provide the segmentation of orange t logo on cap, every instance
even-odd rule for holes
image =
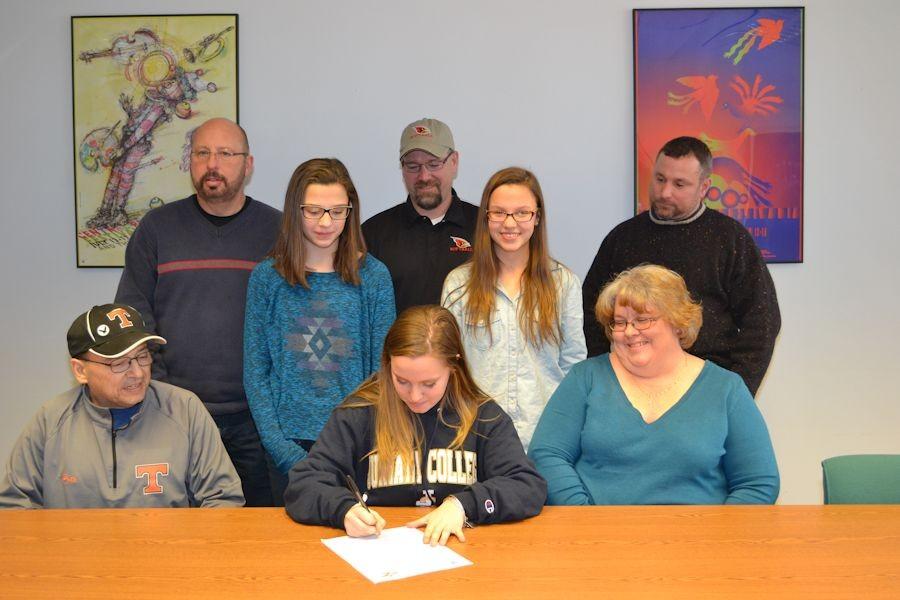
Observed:
[[[106,314],[107,319],[111,320],[115,319],[119,321],[120,328],[125,328],[133,326],[133,322],[129,319],[130,315],[125,309],[121,308],[117,308]]]

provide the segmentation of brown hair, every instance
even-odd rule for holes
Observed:
[[[338,184],[344,187],[352,208],[340,235],[334,261],[335,270],[344,282],[359,286],[359,266],[366,253],[365,243],[361,232],[359,212],[360,204],[357,191],[344,164],[336,158],[315,158],[300,164],[295,170],[290,180],[285,197],[284,211],[280,231],[270,256],[274,257],[274,268],[292,286],[298,284],[309,290],[306,274],[306,256],[303,232],[303,215],[300,205],[304,203],[306,191],[310,184]]]
[[[698,162],[700,166],[700,181],[702,182],[711,175],[713,168],[713,158],[709,148],[702,140],[689,136],[682,136],[668,141],[660,150],[657,155],[657,159],[660,155],[665,155],[671,158],[682,158],[686,156],[693,156]]]
[[[415,451],[423,446],[424,434],[419,421],[396,392],[391,373],[391,356],[418,357],[427,355],[444,360],[451,372],[445,393],[440,402],[441,407],[448,406],[459,418],[459,423],[455,425],[441,422],[457,432],[449,448],[461,448],[474,423],[479,406],[490,399],[475,383],[466,363],[459,328],[454,317],[447,309],[434,305],[424,305],[409,308],[401,313],[388,332],[384,342],[379,370],[339,406],[343,408],[374,406],[375,412],[374,446],[370,453],[379,455],[377,478],[387,480],[395,468],[396,459],[400,457],[408,474],[416,471]]]
[[[609,326],[613,319],[616,306],[627,306],[638,312],[646,312],[651,305],[676,331],[681,347],[685,349],[690,348],[695,341],[702,325],[702,309],[700,303],[692,299],[683,278],[677,273],[660,265],[644,264],[622,272],[602,290],[595,307],[595,314],[608,338],[612,341],[612,333]]]
[[[492,193],[502,185],[522,185],[531,192],[537,203],[536,223],[533,234],[529,241],[529,257],[522,279],[522,299],[519,305],[518,316],[519,325],[529,343],[536,346],[549,342],[559,345],[562,341],[562,333],[559,323],[558,290],[551,271],[551,263],[548,251],[543,193],[536,176],[525,168],[509,167],[496,172],[488,181],[483,192],[480,207],[480,216],[476,228],[474,249],[469,278],[465,285],[465,293],[468,297],[465,314],[468,328],[474,329],[479,322],[490,323],[489,318],[495,304],[498,267],[487,220],[487,213]]]

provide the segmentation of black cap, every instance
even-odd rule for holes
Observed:
[[[73,358],[89,351],[106,358],[117,358],[126,354],[134,348],[145,342],[154,341],[165,344],[165,339],[146,330],[142,315],[133,307],[122,304],[106,304],[97,306],[77,317],[68,330],[67,337],[69,353]]]

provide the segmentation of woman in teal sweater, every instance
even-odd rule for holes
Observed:
[[[576,364],[553,394],[537,426],[529,453],[549,485],[548,504],[774,504],[779,490],[779,474],[766,425],[741,377],[686,352],[696,338],[703,320],[700,306],[692,301],[682,278],[677,273],[656,265],[643,265],[623,272],[602,291],[596,306],[597,318],[610,339],[612,352]]]

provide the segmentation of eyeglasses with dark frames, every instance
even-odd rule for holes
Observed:
[[[401,160],[400,163],[403,170],[407,173],[412,174],[416,174],[420,173],[423,167],[429,172],[436,172],[442,169],[454,152],[452,149],[445,158],[432,160],[425,163],[410,162]]]
[[[90,362],[95,364],[104,365],[108,367],[112,373],[118,374],[123,373],[129,370],[131,365],[132,361],[136,361],[139,366],[145,367],[152,364],[152,356],[150,352],[142,352],[133,357],[125,357],[114,360],[109,363],[87,359],[80,359],[86,362]]]
[[[348,218],[352,209],[352,205],[345,205],[332,207],[327,209],[318,205],[308,204],[301,204],[300,207],[305,218],[312,220],[319,220],[327,213],[334,220],[344,220]]]
[[[519,210],[512,212],[507,212],[500,210],[487,210],[486,212],[488,221],[499,223],[505,222],[507,218],[511,216],[515,221],[521,223],[531,221],[537,213],[537,211],[523,210]]]

